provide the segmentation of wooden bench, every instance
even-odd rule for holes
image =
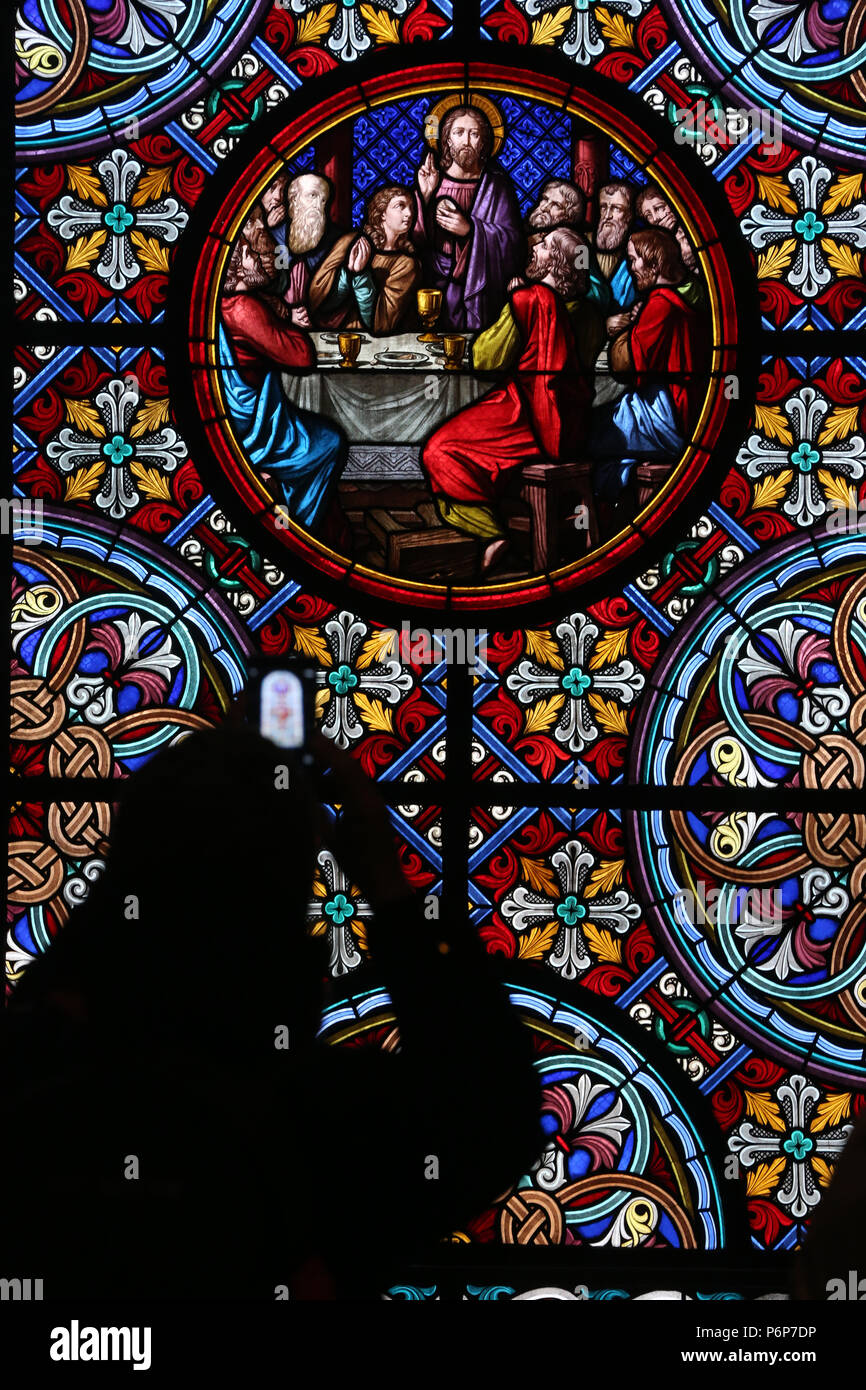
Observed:
[[[529,507],[530,517],[523,520],[530,530],[532,567],[540,573],[558,564],[562,529],[567,526],[578,537],[577,552],[581,553],[594,547],[598,542],[598,527],[592,489],[592,466],[588,459],[564,463],[546,462],[526,464],[520,471],[520,496]],[[574,525],[578,507],[586,508],[587,527],[582,529]],[[515,528],[520,518],[514,518],[512,524]]]
[[[646,506],[649,501],[658,493],[673,471],[675,460],[664,460],[653,462],[646,461],[637,465],[635,472],[637,485],[637,502],[639,510]]]

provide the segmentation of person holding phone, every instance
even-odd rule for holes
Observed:
[[[485,1209],[533,1163],[545,1144],[539,1121],[541,1093],[530,1044],[480,943],[464,921],[429,921],[404,874],[384,804],[356,762],[314,735],[306,744],[342,816],[331,824],[318,806],[310,777],[243,719],[240,705],[227,725],[186,736],[137,772],[118,816],[104,874],[44,955],[27,966],[7,1012],[10,1047],[5,1161],[33,1184],[34,1201],[11,1204],[4,1227],[7,1268],[41,1271],[48,1297],[273,1299],[282,1286],[295,1298],[378,1298],[408,1260]],[[316,1043],[326,967],[324,944],[304,931],[314,857],[326,845],[375,910],[367,928],[370,956],[392,1000],[400,1036],[399,1053],[324,1047]],[[424,1176],[430,1154],[440,1161],[437,1182]],[[290,1046],[274,1047],[281,1028]]]

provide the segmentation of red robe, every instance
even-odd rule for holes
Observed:
[[[251,385],[260,386],[268,371],[278,366],[289,371],[314,367],[317,361],[311,340],[305,332],[292,326],[290,320],[284,320],[254,293],[240,293],[223,297],[220,307],[241,376]]]
[[[635,370],[635,389],[639,393],[649,385],[666,385],[684,436],[688,437],[705,392],[708,355],[705,327],[702,316],[684,300],[675,287],[657,286],[651,290],[631,331],[629,342]]]
[[[592,388],[579,369],[570,317],[560,296],[546,285],[536,284],[514,291],[511,309],[524,346],[513,376],[478,401],[463,409],[432,435],[424,449],[422,461],[434,492],[456,501],[488,505],[494,500],[500,474],[529,462],[572,460],[586,437]]]

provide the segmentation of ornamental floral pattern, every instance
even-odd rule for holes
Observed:
[[[96,274],[114,291],[123,291],[145,270],[169,271],[167,245],[176,242],[189,217],[175,197],[166,193],[170,177],[167,168],[146,168],[124,148],[116,148],[96,163],[95,170],[84,166],[68,165],[65,172],[72,192],[66,194],[48,211],[46,221],[70,245],[66,262],[67,272],[95,265]]]
[[[821,1090],[800,1073],[795,1073],[771,1092],[749,1093],[748,1105],[753,1119],[745,1120],[729,1138],[728,1147],[747,1171],[748,1194],[774,1192],[779,1202],[797,1219],[803,1218],[820,1200],[820,1189],[829,1183],[834,1166],[854,1126],[839,1121],[849,1112],[850,1097],[845,1094],[822,1098]]]
[[[71,423],[46,445],[46,455],[62,474],[72,475],[67,497],[94,495],[95,504],[113,519],[123,520],[137,507],[141,499],[133,480],[139,479],[147,492],[168,494],[167,485],[159,478],[174,471],[187,456],[187,447],[168,420],[169,408],[168,398],[142,398],[138,378],[132,372],[124,378],[113,378],[90,400],[67,398],[64,405]]]
[[[834,173],[814,155],[804,155],[786,171],[787,191],[779,178],[767,185],[771,200],[756,203],[739,225],[758,255],[758,278],[785,278],[791,289],[812,300],[836,278],[861,278],[862,270],[861,252],[866,246],[866,205],[862,200],[862,175]]]
[[[340,978],[361,965],[366,946],[366,922],[372,915],[372,909],[341,869],[332,853],[322,848],[317,857],[317,868],[312,887],[312,897],[308,912],[308,930],[313,937],[327,935],[329,948],[329,967],[332,977]]]
[[[777,406],[759,407],[755,417],[762,431],[751,433],[735,460],[750,479],[757,480],[752,506],[766,505],[771,498],[800,527],[809,527],[826,515],[829,506],[849,505],[852,498],[851,485],[863,480],[866,442],[857,430],[858,406],[834,407],[821,390],[806,384]]]

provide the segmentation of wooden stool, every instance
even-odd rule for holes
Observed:
[[[598,543],[598,529],[592,489],[592,464],[582,460],[564,463],[546,462],[526,464],[521,471],[521,497],[529,505],[531,516],[531,541],[532,563],[535,570],[544,572],[557,561],[560,529],[564,521],[575,515],[575,506],[586,507],[588,522],[585,549],[590,549]]]
[[[637,465],[636,470],[638,510],[642,509],[660,490],[669,477],[674,467],[674,461],[663,460],[654,462],[647,461]]]

